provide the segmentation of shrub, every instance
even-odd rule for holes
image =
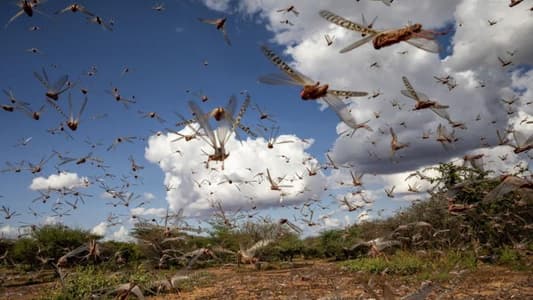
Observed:
[[[38,250],[38,245],[36,240],[29,238],[16,239],[12,247],[11,251],[12,255],[11,256],[15,262],[22,264],[29,265],[31,269],[39,263],[36,257]]]
[[[56,260],[63,255],[69,250],[73,249],[82,245],[93,239],[98,239],[102,237],[90,233],[89,231],[80,229],[73,229],[58,223],[57,225],[46,225],[33,231],[32,236],[40,247],[42,256],[52,258]]]
[[[343,256],[343,248],[347,245],[343,237],[343,230],[327,230],[321,232],[319,236],[320,242],[320,246],[321,250],[325,257],[332,257],[339,258]]]
[[[259,250],[257,254],[263,261],[291,261],[296,256],[301,255],[304,247],[303,241],[299,239],[297,235],[293,234],[287,234],[277,241],[269,246]]]
[[[136,264],[141,260],[146,258],[141,250],[137,244],[131,243],[112,241],[107,241],[102,243],[101,247],[101,253],[103,257],[114,258],[115,254],[118,253],[130,264]]]

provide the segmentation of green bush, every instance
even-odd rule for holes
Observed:
[[[343,248],[348,246],[346,242],[343,237],[344,231],[342,230],[327,230],[321,232],[319,236],[321,250],[325,257],[332,257],[339,258],[343,256]]]
[[[130,243],[114,241],[106,241],[101,244],[100,250],[101,248],[101,254],[103,257],[114,258],[116,253],[120,253],[121,257],[125,259],[128,264],[132,264],[134,265],[146,258],[138,245],[134,243]]]
[[[93,239],[98,239],[102,237],[90,233],[89,231],[80,229],[73,229],[58,223],[57,225],[46,225],[33,231],[32,236],[37,242],[41,250],[41,255],[56,260],[67,252],[88,242]]]
[[[11,256],[13,260],[17,263],[30,266],[31,269],[39,264],[39,262],[36,257],[39,249],[36,239],[26,238],[16,239],[12,247],[11,252]]]
[[[262,261],[292,261],[296,257],[301,255],[304,248],[304,244],[303,241],[299,239],[297,235],[293,234],[287,234],[281,238],[277,241],[264,248],[259,250],[257,254]]]

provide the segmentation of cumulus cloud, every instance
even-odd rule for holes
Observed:
[[[435,185],[427,180],[423,180],[414,174],[418,173],[430,178],[437,178],[440,174],[434,169],[439,166],[436,164],[432,164],[419,167],[412,170],[387,174],[371,175],[373,174],[365,174],[362,179],[363,184],[361,193],[355,191],[359,189],[350,188],[351,176],[347,170],[343,169],[335,170],[328,178],[330,187],[336,186],[337,194],[336,198],[339,202],[343,199],[349,202],[352,208],[358,207],[359,211],[373,207],[382,203],[393,203],[409,202],[423,199],[429,196],[427,191],[432,189]],[[480,161],[482,163],[484,170],[492,170],[491,176],[497,176],[505,173],[516,174],[527,168],[530,163],[530,159],[521,155],[514,154],[509,146],[498,146],[491,148],[481,148],[465,152],[464,155],[473,155],[482,154],[483,156]],[[442,162],[448,163],[452,163],[458,166],[464,165],[464,161],[463,156],[456,156]],[[384,188],[390,189],[394,187],[393,198],[388,198]],[[348,207],[342,203],[342,207],[348,211]]]
[[[109,240],[113,240],[123,242],[129,242],[133,240],[133,238],[129,235],[129,231],[125,226],[121,226],[119,229],[109,235],[106,239]]]
[[[16,227],[13,227],[9,225],[5,225],[1,227],[0,228],[0,237],[5,238],[16,238],[18,234],[18,231]]]
[[[312,78],[329,83],[334,88],[377,91],[382,95],[372,100],[359,100],[351,102],[352,113],[359,122],[368,121],[374,132],[359,130],[351,138],[341,134],[332,148],[331,156],[340,163],[349,162],[362,171],[386,174],[412,170],[422,166],[445,161],[475,149],[496,145],[496,130],[516,125],[513,119],[517,116],[532,115],[531,106],[520,101],[511,108],[515,113],[509,117],[508,108],[499,100],[514,94],[525,99],[531,94],[531,71],[523,72],[531,68],[533,57],[533,40],[524,38],[533,30],[533,21],[525,9],[510,9],[505,2],[458,1],[401,1],[388,8],[377,2],[329,1],[300,2],[295,6],[302,13],[297,17],[276,12],[280,8],[290,5],[289,1],[270,1],[244,0],[240,2],[240,11],[261,16],[267,23],[266,27],[274,33],[274,41],[284,46],[295,68]],[[365,45],[346,54],[339,54],[338,50],[360,38],[360,34],[334,25],[319,17],[317,13],[320,9],[328,9],[348,19],[360,22],[362,11],[369,19],[375,15],[379,16],[375,28],[397,28],[403,26],[407,20],[423,24],[424,28],[442,28],[456,25],[446,57],[442,59],[437,55],[420,50],[404,43],[376,50],[370,45]],[[407,76],[416,89],[450,107],[449,112],[453,121],[464,123],[467,129],[455,128],[455,135],[460,139],[446,152],[436,140],[435,132],[438,125],[443,124],[451,131],[450,123],[428,110],[412,111],[415,102],[399,94],[404,88],[401,76]],[[398,151],[396,159],[390,160],[390,141],[389,126],[394,128],[401,142],[408,143],[409,147]],[[433,76],[452,75],[459,85],[451,91],[435,81]],[[336,37],[334,44],[329,48],[322,37],[326,33]],[[503,68],[497,56],[513,61],[513,65]],[[430,139],[421,139],[423,129],[434,131]],[[294,26],[287,26],[279,21],[288,17],[293,18]],[[368,68],[372,62],[377,62],[381,68],[373,69]],[[399,110],[390,104],[396,100],[403,108]],[[495,26],[488,26],[487,19],[499,21]],[[339,133],[347,129],[342,122],[337,128]],[[379,113],[380,119],[375,118],[374,113]]]
[[[144,194],[143,192],[144,199],[150,201],[155,199],[156,198],[154,194],[149,192],[145,192]]]
[[[115,231],[110,231],[111,226],[106,222],[101,222],[95,226],[91,229],[91,233],[102,236],[104,241],[113,240],[113,241],[128,242],[133,241],[133,238],[129,234],[129,228],[125,226],[121,226]]]
[[[289,205],[299,203],[311,197],[317,197],[322,193],[324,176],[317,167],[318,162],[305,151],[313,142],[304,141],[293,135],[280,135],[279,141],[290,140],[295,142],[276,145],[273,149],[266,148],[268,141],[262,138],[239,141],[232,135],[226,146],[230,155],[224,162],[224,170],[220,164],[212,161],[207,169],[205,162],[207,158],[205,154],[212,152],[204,141],[198,138],[188,141],[183,139],[173,142],[179,136],[173,133],[153,136],[149,139],[145,155],[146,159],[159,165],[165,174],[165,184],[168,190],[166,197],[171,209],[176,210],[183,208],[186,215],[198,215],[211,210],[215,202],[220,202],[224,209],[250,208],[253,206],[258,208],[277,207],[280,203]],[[280,191],[272,190],[267,177],[267,167],[274,181],[283,179],[279,185],[283,186]],[[191,128],[184,128],[180,134],[192,134]],[[309,170],[316,170],[317,174],[309,177]]]
[[[108,226],[106,222],[101,222],[91,229],[91,233],[101,236],[105,236],[107,231]]]
[[[438,1],[426,1],[422,3],[414,1],[403,1],[386,9],[382,4],[371,1],[363,1],[359,2],[330,0],[324,1],[301,1],[297,3],[287,0],[280,1],[276,0],[240,0],[239,7],[242,12],[250,14],[257,14],[267,22],[267,26],[275,35],[273,39],[279,44],[288,45],[302,42],[309,39],[314,38],[316,42],[325,43],[321,33],[333,33],[337,39],[345,36],[353,41],[357,36],[356,32],[348,34],[343,30],[339,30],[318,17],[318,10],[327,9],[340,14],[353,11],[353,21],[361,22],[360,12],[364,12],[368,19],[378,14],[377,28],[387,28],[403,26],[408,19],[432,26],[442,26],[454,12],[454,6],[459,2],[458,0],[442,2]],[[277,10],[294,4],[300,13],[296,18],[291,14],[279,13]],[[419,13],[416,20],[412,17],[405,17],[417,13],[411,8],[415,6],[426,14]],[[291,20],[294,26],[288,26],[279,22],[287,18]],[[386,13],[386,18],[382,17]]]
[[[53,216],[46,216],[43,221],[43,224],[46,225],[51,225],[60,224],[61,222],[59,217]]]
[[[31,184],[29,188],[33,190],[63,189],[65,188],[69,189],[83,187],[87,187],[88,179],[85,177],[79,177],[77,173],[62,172],[59,174],[51,174],[48,178],[42,177],[37,177],[33,179]]]
[[[220,11],[225,11],[229,9],[230,0],[203,0],[203,3],[209,8],[213,10]]]
[[[323,220],[325,229],[326,228],[337,228],[341,227],[341,220],[337,218],[333,217],[331,217],[328,215],[324,216],[321,216],[322,221]]]
[[[308,76],[337,89],[364,90],[380,96],[346,101],[358,123],[367,121],[373,131],[359,130],[352,135],[341,134],[348,128],[342,122],[337,125],[338,137],[328,153],[337,164],[349,164],[354,171],[365,173],[364,198],[342,183],[352,181],[348,169],[335,170],[328,176],[322,174],[289,183],[294,187],[285,189],[289,197],[271,190],[263,177],[262,183],[244,184],[268,167],[275,175],[293,179],[295,174],[307,174],[300,161],[305,158],[308,145],[298,142],[267,150],[263,139],[249,139],[240,143],[232,138],[228,144],[231,153],[225,163],[225,171],[202,168],[206,157],[201,151],[210,152],[202,141],[172,143],[173,134],[150,138],[145,158],[159,165],[165,173],[165,185],[172,187],[166,195],[172,209],[184,208],[190,215],[208,211],[216,200],[226,208],[278,206],[280,198],[289,203],[298,203],[313,195],[320,195],[324,186],[335,190],[337,202],[345,196],[350,202],[362,206],[356,221],[360,222],[375,217],[372,206],[382,206],[383,199],[387,199],[383,187],[395,187],[395,203],[418,199],[425,194],[409,192],[409,186],[425,191],[430,187],[428,183],[406,178],[411,172],[445,162],[461,163],[464,154],[483,153],[486,168],[502,172],[515,171],[531,159],[525,154],[514,155],[510,146],[498,146],[497,130],[512,141],[511,128],[528,136],[532,135],[533,107],[533,40],[525,38],[533,29],[533,20],[526,9],[511,8],[503,1],[458,0],[446,1],[426,1],[404,0],[387,7],[377,1],[313,1],[243,0],[231,2],[222,1],[216,4],[205,0],[206,5],[215,10],[229,12],[234,9],[252,16],[274,34],[271,42],[282,45],[287,63]],[[451,30],[450,36],[439,55],[423,51],[403,42],[376,51],[370,43],[345,54],[338,53],[340,49],[360,38],[360,34],[334,25],[317,15],[320,9],[327,9],[358,23],[363,12],[368,20],[378,16],[374,29],[402,28],[407,22],[421,23],[425,29]],[[416,90],[449,107],[450,120],[445,120],[429,110],[413,111],[415,102],[399,93],[404,88],[401,76],[406,76]],[[457,141],[445,149],[437,140],[436,130],[440,124],[457,137]],[[391,156],[389,128],[393,128],[400,142],[410,145]],[[452,91],[436,81],[433,76],[452,76],[458,84]],[[298,16],[276,11],[293,4],[299,12]],[[336,37],[333,46],[327,46],[323,37],[326,33]],[[339,225],[338,216],[323,219],[328,226]],[[512,61],[511,66],[502,66],[498,58]],[[451,121],[464,123],[464,127],[453,127]],[[500,100],[519,98],[510,105]],[[281,155],[291,156],[291,162],[284,162]],[[489,26],[488,19],[497,21],[497,25]],[[281,23],[288,18],[295,26]],[[299,141],[294,135],[282,137]],[[369,68],[372,63],[377,63],[379,68]],[[429,131],[429,138],[421,138]]]
[[[132,208],[130,211],[132,215],[139,216],[146,216],[148,215],[161,217],[161,218],[165,216],[167,212],[167,208],[150,208],[138,207],[136,208]]]
[[[368,210],[365,210],[360,212],[357,217],[357,223],[361,223],[370,220],[370,215]]]

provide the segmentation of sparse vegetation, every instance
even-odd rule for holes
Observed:
[[[409,275],[417,273],[428,268],[427,263],[421,258],[415,255],[411,255],[405,252],[401,252],[387,258],[383,257],[367,258],[363,258],[344,262],[342,265],[343,266],[350,270],[357,271],[361,271],[371,273],[379,273],[383,272],[400,275]]]
[[[419,253],[400,251],[391,256],[369,257],[345,261],[339,264],[348,270],[365,272],[370,273],[383,273],[395,275],[410,275],[417,274],[422,279],[426,279],[437,280],[441,279],[454,270],[471,270],[476,268],[477,262],[475,255],[471,252],[455,252],[451,250],[445,253],[441,252],[429,252]]]
[[[65,278],[63,287],[57,290],[52,291],[44,298],[55,299],[88,299],[95,295],[105,295],[110,292],[119,285],[125,282],[130,282],[146,289],[150,288],[150,284],[156,276],[141,267],[124,270],[120,272],[110,273],[105,267],[87,266],[74,268]]]
[[[528,266],[527,258],[519,251],[506,246],[498,251],[500,255],[497,255],[497,260],[498,264],[511,267],[516,270],[531,270],[531,262]]]

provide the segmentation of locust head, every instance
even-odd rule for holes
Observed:
[[[56,92],[50,92],[50,91],[46,93],[46,95],[47,97],[56,101],[58,100],[59,96]]]
[[[69,120],[67,123],[67,127],[69,127],[72,131],[76,131],[78,127],[78,122],[74,120]]]
[[[2,109],[6,110],[4,111],[12,112],[14,111],[14,107],[13,106],[3,105],[2,104]]]
[[[219,30],[224,27],[226,20],[226,18],[221,18],[223,19],[218,20],[216,24],[216,28]]]
[[[409,25],[407,28],[411,31],[417,33],[421,31],[422,29],[422,25],[419,23],[415,23],[417,24]]]
[[[33,5],[29,2],[26,0],[22,3],[22,9],[29,17],[33,16]]]
[[[222,107],[218,107],[214,109],[211,114],[215,119],[216,121],[220,121],[225,117],[225,113],[226,113],[224,108]]]
[[[420,101],[414,106],[416,107],[412,110],[417,110],[424,109],[428,108],[433,107],[436,105],[436,102],[432,101]]]

